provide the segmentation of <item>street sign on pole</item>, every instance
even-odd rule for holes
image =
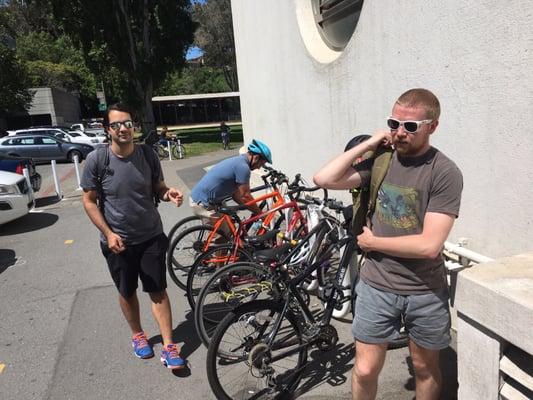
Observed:
[[[101,104],[98,104],[98,110],[101,111],[105,111],[107,108],[107,104],[103,103],[99,103]]]

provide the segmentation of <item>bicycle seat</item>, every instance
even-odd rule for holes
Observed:
[[[280,246],[270,249],[254,251],[253,255],[254,261],[261,263],[266,263],[279,261],[292,247],[291,243],[286,243]]]
[[[279,233],[279,229],[276,229],[268,231],[262,235],[254,236],[249,236],[244,239],[245,243],[254,246],[262,245],[265,242],[275,238],[278,233]]]

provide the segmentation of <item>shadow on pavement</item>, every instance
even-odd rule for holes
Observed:
[[[303,375],[302,382],[294,394],[294,398],[300,396],[320,385],[325,383],[334,387],[344,385],[350,377],[350,372],[353,366],[354,354],[354,347],[353,343],[344,344],[339,342],[331,351],[323,352],[314,347],[312,351],[308,354],[308,361]]]
[[[11,222],[2,225],[2,229],[0,233],[0,236],[5,236],[24,233],[30,232],[45,228],[50,226],[57,222],[59,218],[56,214],[44,213],[30,213],[25,216]]]
[[[2,273],[10,267],[16,264],[17,260],[15,251],[8,249],[0,249],[0,274]]]
[[[58,203],[61,199],[59,198],[55,195],[51,196],[50,196],[39,198],[38,197],[35,201],[35,208],[38,208],[47,206]]]
[[[180,357],[186,359],[202,344],[196,333],[194,322],[194,313],[190,310],[185,316],[185,320],[181,321],[179,325],[172,331],[172,338],[175,343],[185,342],[184,343],[180,350]],[[171,370],[174,376],[183,378],[191,375],[191,371],[188,365],[187,368]],[[153,348],[155,344],[162,344],[162,339],[161,334],[151,337],[148,341]]]

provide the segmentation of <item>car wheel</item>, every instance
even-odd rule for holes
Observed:
[[[77,154],[78,158],[78,161],[81,162],[83,158],[81,152],[77,150],[71,150],[68,154],[68,159],[70,162],[74,162],[74,158]]]

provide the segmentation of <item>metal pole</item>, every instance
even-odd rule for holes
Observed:
[[[61,200],[63,196],[60,189],[58,175],[57,177],[56,164],[56,160],[52,160],[51,163],[53,175],[54,182],[57,196]]]
[[[172,161],[172,157],[171,150],[170,140],[167,140],[167,148],[169,156],[169,161]]]
[[[177,141],[178,149],[179,160],[180,159],[184,158],[183,157],[181,149],[182,148],[181,146],[181,142],[179,138]]]
[[[23,174],[26,179],[27,184],[30,192],[33,193],[33,189],[31,183],[29,172],[27,168],[23,168]]]
[[[481,263],[495,261],[492,258],[476,253],[461,246],[456,244],[451,243],[446,241],[444,245],[445,249],[450,252],[475,262],[476,263]]]
[[[78,185],[77,190],[82,190],[81,186],[81,182],[79,169],[79,165],[78,154],[74,155],[74,163],[75,169]]]

